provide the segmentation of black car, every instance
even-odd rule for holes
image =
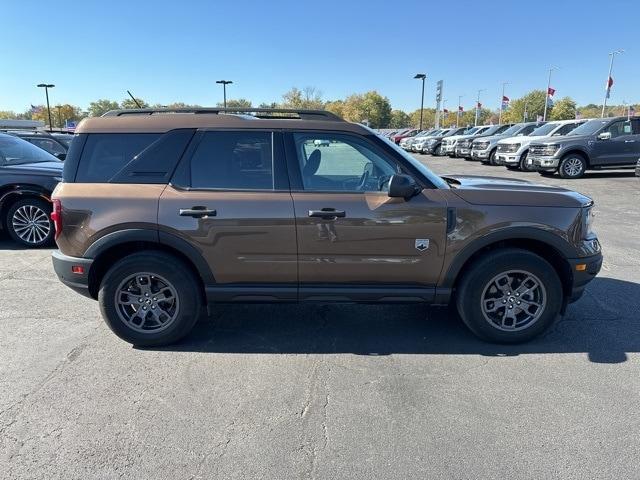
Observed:
[[[62,177],[63,162],[44,150],[16,136],[0,133],[0,227],[6,230],[13,240],[27,247],[38,247],[50,244],[54,236],[54,227],[50,217],[52,206],[50,198],[53,190]]]
[[[61,160],[65,159],[71,140],[73,136],[69,134],[52,134],[44,131],[14,130],[7,130],[4,132],[12,135],[17,136],[42,149]]]

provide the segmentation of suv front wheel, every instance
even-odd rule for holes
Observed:
[[[101,283],[98,300],[104,320],[114,333],[124,340],[136,346],[158,346],[170,344],[178,341],[189,333],[198,319],[201,309],[200,285],[187,265],[175,257],[162,252],[153,252],[132,254],[118,261],[106,273]]]
[[[562,178],[571,179],[576,179],[582,177],[586,169],[587,165],[586,160],[581,155],[575,154],[569,154],[561,160],[558,170],[559,173]]]
[[[456,301],[459,314],[471,331],[484,340],[500,343],[517,343],[527,341],[543,332],[554,322],[561,309],[563,299],[561,282],[555,270],[546,260],[531,252],[520,249],[510,248],[504,250],[491,252],[475,262],[465,274],[457,290]]]

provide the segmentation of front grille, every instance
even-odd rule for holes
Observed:
[[[473,145],[473,149],[482,150],[486,149],[489,145],[489,142],[474,142]]]
[[[558,148],[557,146],[549,145],[531,145],[529,148],[530,155],[539,156],[549,156],[553,155],[557,152]]]
[[[499,144],[497,147],[497,151],[501,153],[513,153],[517,151],[520,145],[518,144]]]

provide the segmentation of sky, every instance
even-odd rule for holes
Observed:
[[[0,23],[0,110],[24,111],[32,104],[44,104],[44,92],[35,85],[43,82],[57,85],[50,93],[51,104],[70,103],[86,109],[91,101],[104,98],[120,101],[127,97],[126,89],[150,103],[184,102],[210,106],[222,101],[222,89],[215,80],[229,79],[228,98],[248,98],[255,105],[281,100],[282,94],[293,87],[315,86],[326,100],[341,99],[351,94],[375,90],[389,98],[393,107],[412,112],[420,106],[420,82],[412,77],[417,73],[427,73],[425,106],[435,106],[435,82],[443,79],[448,108],[456,106],[459,94],[466,109],[472,107],[480,88],[483,106],[498,109],[503,81],[508,83],[505,94],[513,99],[535,88],[546,89],[549,66],[556,65],[551,84],[558,99],[568,94],[581,105],[602,102],[611,51],[622,48],[626,51],[615,59],[613,74],[614,82],[610,104],[640,103],[640,0],[451,1],[405,0],[401,2],[341,0],[303,1],[268,0],[182,1],[89,0],[58,3],[38,0],[1,0]]]

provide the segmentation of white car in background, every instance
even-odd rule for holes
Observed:
[[[498,165],[504,165],[509,169],[527,171],[533,171],[534,167],[533,162],[527,160],[528,157],[529,145],[532,141],[538,141],[548,137],[553,137],[565,135],[580,125],[586,122],[589,119],[582,119],[578,120],[551,121],[539,127],[527,136],[523,136],[511,137],[498,141],[495,162]]]
[[[441,146],[443,154],[452,157],[456,157],[455,150],[459,139],[467,138],[482,134],[485,131],[491,127],[488,125],[485,126],[481,126],[471,127],[462,134],[450,136],[450,137],[443,139]]]

